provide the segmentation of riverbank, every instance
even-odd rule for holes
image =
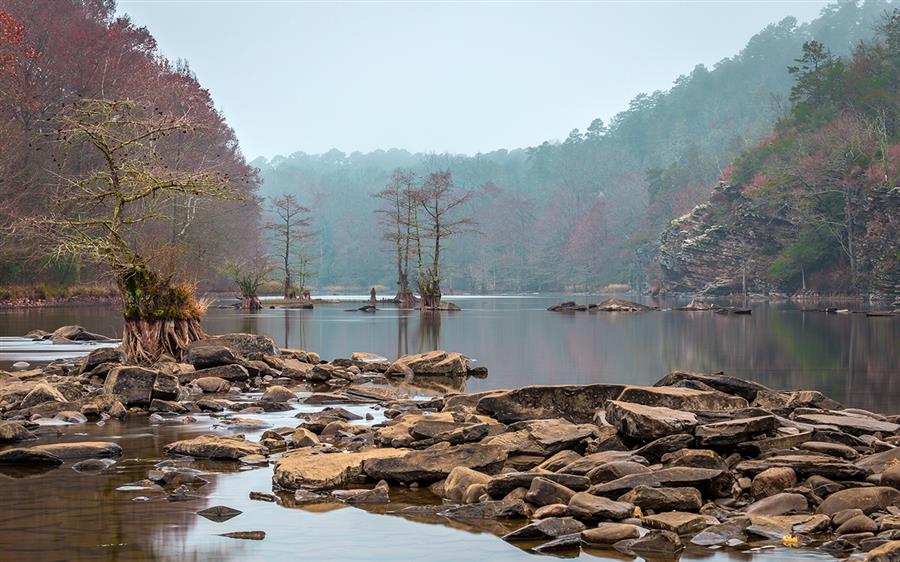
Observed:
[[[116,349],[97,349],[84,359],[57,361],[44,368],[7,373],[0,378],[1,433],[7,445],[0,453],[0,472],[45,473],[61,465],[105,474],[134,457],[128,446],[94,437],[95,431],[117,424],[142,425],[153,434],[163,427],[203,425],[208,435],[172,436],[162,441],[142,478],[123,487],[122,492],[162,502],[203,502],[211,471],[253,470],[271,475],[270,489],[260,489],[257,477],[250,498],[285,508],[325,512],[344,506],[492,534],[527,552],[577,554],[579,550],[676,555],[685,549],[818,549],[842,555],[899,549],[900,426],[898,417],[847,408],[816,391],[777,391],[759,384],[727,376],[672,372],[652,386],[605,384],[535,386],[470,393],[448,391],[450,381],[489,375],[457,353],[435,352],[392,360],[363,352],[323,363],[317,353],[279,348],[267,337],[246,334],[220,336],[191,346],[182,362],[159,363],[150,369],[127,366]],[[267,531],[248,513],[236,515],[228,531]],[[86,437],[58,441],[58,426],[79,428]],[[199,517],[229,518],[224,508],[199,509]]]

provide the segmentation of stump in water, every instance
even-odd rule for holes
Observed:
[[[393,301],[397,304],[398,308],[411,309],[416,308],[417,304],[417,300],[415,296],[412,291],[408,289],[404,291],[398,292]]]
[[[196,319],[126,319],[122,341],[122,348],[128,360],[140,364],[152,364],[165,355],[176,360],[180,360],[187,345],[205,337],[198,318]]]
[[[170,277],[162,277],[142,266],[137,266],[122,272],[117,277],[117,283],[123,298],[125,323],[122,341],[122,348],[128,360],[137,364],[151,364],[165,356],[180,360],[187,345],[205,337],[199,322],[206,306],[196,300],[194,286],[188,283],[174,283]]]
[[[261,303],[256,295],[248,296],[244,295],[241,299],[241,309],[251,311],[258,311],[262,309]]]

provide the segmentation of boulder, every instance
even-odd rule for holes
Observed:
[[[292,446],[296,448],[305,447],[310,447],[318,445],[320,442],[317,435],[307,429],[302,427],[297,427],[291,435],[291,440]]]
[[[782,492],[758,500],[747,507],[745,511],[748,515],[779,516],[794,513],[806,512],[809,508],[806,497],[798,493],[792,493]]]
[[[260,354],[277,356],[280,352],[272,338],[265,336],[255,334],[241,333],[232,333],[222,335],[209,337],[189,344],[185,353],[188,354],[199,347],[218,346],[225,347],[238,355],[245,357],[256,354]]]
[[[593,495],[587,492],[580,492],[573,495],[567,504],[567,514],[580,520],[593,522],[600,521],[619,521],[634,516],[634,505],[629,503],[616,501],[603,497]]]
[[[562,450],[571,448],[583,440],[593,435],[596,426],[585,424],[577,425],[562,419],[554,420],[537,420],[512,424],[507,432],[496,435],[485,440],[485,444],[493,444],[503,447],[508,453],[531,454],[548,457]]]
[[[508,472],[492,477],[486,484],[486,491],[492,498],[501,498],[518,488],[529,489],[534,478],[541,477],[575,491],[587,490],[589,483],[589,479],[583,476],[564,473],[534,472]]]
[[[230,389],[231,385],[228,381],[219,377],[201,377],[193,380],[190,382],[200,388],[205,393],[225,393]]]
[[[121,366],[113,369],[107,375],[103,390],[104,394],[117,396],[125,406],[148,406],[151,402],[158,372],[146,368],[130,366]]]
[[[900,462],[887,467],[882,474],[880,484],[883,486],[889,486],[900,490]],[[2,426],[0,426],[0,435],[2,435]]]
[[[430,352],[403,356],[390,364],[385,373],[388,376],[430,376],[434,375],[455,376],[466,376],[468,369],[468,359],[460,353],[438,350]]]
[[[618,462],[623,461],[643,463],[647,460],[629,451],[602,451],[597,453],[593,453],[577,459],[557,470],[557,472],[562,473],[578,475],[587,475],[599,467],[612,462]]]
[[[283,403],[296,398],[296,395],[290,390],[282,386],[275,385],[268,388],[264,393],[260,399],[262,402],[279,403]]]
[[[575,492],[567,487],[542,477],[536,477],[532,481],[525,499],[530,504],[537,506],[543,506],[555,504],[567,504]]]
[[[82,342],[98,341],[101,342],[113,341],[111,338],[98,334],[90,332],[81,326],[74,325],[70,326],[64,326],[59,328],[50,334],[49,338],[53,343]]]
[[[23,398],[19,406],[23,410],[43,403],[52,401],[61,402],[67,402],[62,393],[57,389],[44,382],[39,382]]]
[[[454,467],[461,466],[489,474],[497,473],[502,467],[507,457],[506,451],[496,445],[465,444],[450,447],[415,451],[399,456],[366,459],[363,465],[364,473],[372,479],[408,483],[417,482],[421,484],[433,482],[447,477]]]
[[[100,365],[105,363],[116,364],[120,364],[125,362],[125,357],[124,352],[119,348],[104,347],[93,350],[89,353],[82,364],[80,371],[82,374],[91,372]]]
[[[471,502],[467,505],[455,506],[438,512],[438,515],[452,519],[517,519],[526,517],[528,512],[526,504],[521,500],[493,500],[495,501]]]
[[[883,510],[892,505],[900,505],[900,491],[889,487],[877,486],[875,487],[851,488],[836,492],[827,497],[818,507],[817,512],[831,516],[840,511],[852,508],[860,508],[864,514],[869,514],[875,511]]]
[[[177,400],[180,388],[177,376],[163,372],[158,372],[153,385],[152,394],[152,399],[171,400]]]
[[[856,415],[822,414],[803,414],[796,416],[796,420],[810,424],[835,426],[841,430],[852,435],[861,435],[881,432],[892,434],[900,430],[900,425],[890,422],[877,420],[868,416]]]
[[[627,386],[616,400],[648,406],[661,407],[687,411],[727,411],[747,408],[749,405],[745,399],[716,391],[677,387],[661,387]]]
[[[614,461],[599,465],[591,470],[586,474],[591,484],[608,482],[628,475],[653,472],[648,467],[643,464],[632,461]]]
[[[42,450],[38,450],[31,448],[13,448],[0,451],[0,465],[61,465],[64,461],[52,453]]]
[[[229,460],[236,460],[249,455],[266,455],[268,452],[266,448],[258,444],[239,437],[201,436],[192,439],[177,441],[168,445],[163,448],[164,453],[170,455],[181,455],[202,458]]]
[[[900,561],[900,540],[891,540],[869,551],[865,558],[865,562],[896,562]]]
[[[368,449],[354,452],[324,453],[315,449],[307,448],[287,453],[275,463],[272,482],[278,487],[289,490],[305,489],[316,490],[340,487],[360,479],[364,473],[363,466],[365,462],[371,460],[397,458],[407,455],[409,451],[402,449]]]
[[[817,475],[837,480],[857,480],[865,478],[870,472],[844,460],[825,455],[787,453],[789,454],[777,455],[757,460],[749,460],[738,463],[735,468],[739,471],[752,476],[774,467],[785,467],[793,469],[798,477],[807,477]]]
[[[547,518],[530,524],[516,530],[502,537],[503,540],[512,542],[528,540],[528,541],[552,539],[567,535],[579,533],[585,529],[585,525],[575,519],[568,517],[560,518]]]
[[[634,455],[645,459],[650,463],[659,463],[664,455],[685,449],[693,445],[694,441],[693,435],[685,434],[678,434],[659,438],[641,447],[633,452]]]
[[[618,501],[632,504],[638,507],[643,511],[663,512],[668,511],[699,511],[702,506],[702,495],[698,489],[690,487],[652,487],[644,485],[639,485],[618,498]]]
[[[697,533],[705,529],[710,526],[719,524],[719,522],[715,517],[693,513],[674,511],[665,512],[654,515],[646,516],[641,521],[646,528],[668,531],[681,535],[688,535]]]
[[[717,446],[734,445],[749,440],[754,436],[773,432],[776,427],[776,420],[774,416],[768,415],[713,423],[697,426],[694,433],[700,446]]]
[[[449,500],[457,503],[462,502],[467,491],[472,486],[478,484],[486,485],[491,480],[491,476],[471,469],[463,466],[459,466],[452,469],[448,475],[443,487],[443,496]]]
[[[624,390],[624,385],[592,384],[588,385],[536,385],[519,388],[514,390],[488,393],[478,401],[476,408],[478,412],[492,417],[503,423],[509,423],[529,420],[562,418],[576,424],[592,422],[595,413],[604,407],[607,401],[614,399]]]
[[[622,434],[639,441],[646,442],[666,436],[691,431],[698,423],[697,417],[692,413],[672,409],[667,407],[650,406],[613,400],[606,405],[606,419]]]
[[[236,364],[230,364],[216,367],[212,367],[195,371],[190,373],[184,373],[179,375],[179,381],[183,384],[191,382],[197,379],[209,377],[217,377],[231,382],[244,381],[248,380],[250,376],[247,370],[244,366]]]
[[[462,505],[451,507],[437,513],[442,517],[450,519],[519,519],[527,516],[528,512],[528,508],[522,500],[495,500],[497,501],[475,502],[466,505]]]
[[[710,469],[679,467],[661,469],[650,473],[629,475],[610,482],[594,485],[588,491],[593,494],[618,497],[635,487],[643,485],[653,487],[691,487],[700,490],[704,497],[718,498],[731,496],[731,489],[735,478],[727,471]]]
[[[754,477],[751,484],[751,496],[755,499],[759,499],[771,496],[789,488],[796,486],[797,482],[797,476],[793,469],[789,467],[772,467],[761,472]]]
[[[331,494],[337,499],[346,503],[355,504],[381,504],[390,502],[389,493],[389,486],[385,481],[380,481],[376,486],[370,489],[334,490]]]
[[[212,345],[190,346],[185,353],[184,358],[184,362],[192,364],[197,370],[231,364],[239,363],[240,359],[236,356],[232,350],[222,345]]]
[[[742,397],[748,402],[753,402],[760,391],[771,391],[768,387],[755,382],[722,374],[708,374],[689,372],[673,371],[653,385],[659,387],[666,387],[673,386],[687,381],[700,383],[726,394]]]
[[[6,443],[34,439],[36,438],[34,434],[25,427],[22,423],[14,421],[6,421],[4,422],[0,422],[0,443]]]
[[[860,533],[874,533],[878,532],[879,528],[878,524],[866,515],[857,515],[843,522],[835,531],[835,535],[844,535]]]
[[[648,554],[647,558],[658,559],[662,557],[670,558],[673,554],[681,551],[684,547],[678,535],[674,532],[663,530],[653,530],[640,538],[636,539],[627,545],[627,549],[639,555]]]
[[[121,456],[123,452],[122,447],[115,443],[89,441],[91,442],[54,443],[34,446],[29,448],[30,450],[49,454],[61,459],[66,460],[94,458],[117,458]]]
[[[589,546],[609,546],[621,540],[639,538],[642,533],[642,529],[636,525],[624,523],[603,522],[596,527],[581,532],[581,540],[584,545]]]

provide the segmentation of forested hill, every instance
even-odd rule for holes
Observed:
[[[770,138],[739,155],[710,200],[674,222],[662,236],[661,259],[668,282],[675,288],[695,292],[733,292],[746,284],[750,290],[808,291],[817,294],[856,292],[900,295],[900,129],[900,10],[884,16],[874,41],[857,45],[850,56],[837,57],[819,42],[808,42],[790,72],[796,80],[791,92],[792,112],[781,120]]]
[[[596,119],[583,130],[574,130],[563,142],[547,142],[535,147],[468,156],[411,154],[399,149],[347,154],[334,150],[317,156],[299,153],[254,161],[263,179],[261,193],[272,196],[292,192],[315,213],[317,286],[357,288],[377,283],[392,287],[395,281],[390,257],[382,240],[373,213],[378,204],[371,195],[383,189],[395,167],[408,168],[421,176],[438,169],[450,169],[457,185],[477,192],[466,210],[478,223],[478,233],[450,241],[447,252],[446,287],[461,290],[538,290],[599,288],[609,283],[650,281],[663,275],[656,263],[656,241],[668,224],[708,198],[714,184],[727,173],[729,162],[767,137],[778,120],[791,113],[790,91],[796,78],[785,70],[801,55],[804,42],[819,41],[836,56],[849,56],[860,41],[872,41],[875,25],[892,4],[879,0],[863,2],[842,2],[828,6],[817,20],[801,25],[792,17],[767,27],[751,39],[741,52],[708,68],[701,65],[676,80],[669,90],[637,95],[609,124]]]

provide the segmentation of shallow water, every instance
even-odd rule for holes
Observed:
[[[466,390],[511,387],[534,383],[593,382],[652,383],[670,369],[723,370],[781,388],[816,388],[852,405],[883,411],[900,409],[897,319],[826,315],[766,304],[754,306],[753,316],[721,316],[709,313],[655,312],[640,314],[557,314],[543,310],[561,297],[458,299],[465,311],[425,320],[418,313],[384,309],[374,314],[343,312],[349,305],[322,305],[313,310],[267,310],[253,315],[213,308],[204,323],[208,332],[250,331],[272,335],[280,345],[319,351],[326,360],[364,350],[389,356],[438,348],[462,351],[490,369],[488,379],[468,381]],[[41,427],[40,442],[67,440],[116,440],[125,454],[111,469],[99,474],[80,474],[71,469],[72,462],[43,473],[0,471],[0,561],[89,560],[338,560],[381,561],[535,560],[533,554],[497,539],[510,527],[490,521],[472,525],[436,520],[415,521],[337,504],[291,507],[248,499],[249,491],[271,492],[271,467],[242,468],[238,463],[194,462],[210,483],[198,490],[201,500],[168,503],[161,494],[115,489],[143,478],[163,457],[161,447],[174,440],[210,432],[233,433],[212,416],[198,415],[196,423],[148,425],[146,418],[131,418],[125,422]],[[15,337],[35,328],[48,330],[77,322],[92,331],[115,335],[122,325],[115,311],[100,308],[0,311],[0,337]],[[0,368],[18,360],[39,361],[66,354],[90,351],[90,346],[54,346],[0,338]],[[758,554],[759,560],[833,559],[817,552],[777,549]],[[752,554],[688,549],[681,560],[748,560]],[[371,509],[376,512],[437,499],[425,493],[409,494],[392,487],[392,504]],[[244,512],[225,523],[214,523],[195,514],[212,505],[226,505]],[[275,426],[298,424],[293,411],[252,415]],[[217,536],[228,531],[266,531],[263,541],[244,541]],[[614,551],[584,550],[581,559],[628,559]],[[246,432],[254,440],[262,431]],[[440,380],[432,390],[445,390]]]
[[[423,316],[417,312],[386,308],[373,314],[344,311],[358,304],[317,305],[315,309],[267,309],[252,315],[229,309],[210,309],[203,325],[210,334],[241,331],[271,335],[278,345],[317,351],[325,359],[348,356],[354,351],[367,351],[390,357],[440,348],[464,353],[490,369],[488,379],[469,380],[465,391],[556,383],[625,382],[650,385],[671,370],[723,371],[781,389],[815,388],[848,405],[888,413],[900,410],[900,317],[867,317],[863,314],[842,315],[800,311],[796,306],[767,303],[753,304],[753,315],[719,315],[708,312],[590,313],[550,313],[545,308],[570,296],[537,296],[533,297],[450,297],[464,308],[463,312]],[[33,329],[52,330],[61,325],[78,323],[90,330],[115,337],[122,330],[118,312],[105,308],[55,308],[18,311],[0,310],[0,337],[19,336]],[[18,360],[37,361],[69,349],[44,343],[28,348],[0,339],[0,369]],[[446,390],[451,381],[435,381],[435,391]],[[601,298],[580,296],[578,302],[597,302]],[[665,307],[684,304],[676,301],[660,303]]]

